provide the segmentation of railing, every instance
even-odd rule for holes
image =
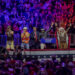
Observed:
[[[56,38],[55,34],[51,34],[51,35],[48,34],[46,38],[46,43],[49,44],[53,44],[51,45],[55,48],[57,46],[56,43]],[[14,34],[14,42],[15,46],[18,45],[20,46],[21,44],[21,38],[20,34]],[[5,35],[0,35],[0,46],[6,46],[7,36]],[[70,43],[70,47],[71,47],[75,48],[75,35],[73,34],[69,34],[69,35],[71,38]],[[53,43],[52,39],[55,40]]]

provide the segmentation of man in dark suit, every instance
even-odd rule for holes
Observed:
[[[32,48],[37,49],[39,49],[40,45],[39,42],[40,44],[39,40],[40,40],[39,36],[39,32],[38,32],[36,27],[33,27],[33,32],[31,34],[31,39],[30,37],[31,41],[31,44]]]

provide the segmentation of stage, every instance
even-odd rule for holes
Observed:
[[[42,50],[38,49],[26,50],[21,51],[22,57],[24,58],[25,57],[26,58],[31,57],[32,58],[45,59],[49,59],[53,56],[55,56],[59,61],[61,57],[73,57],[73,61],[75,61],[75,49],[73,48],[71,49],[62,50],[60,49],[46,49]],[[15,51],[10,51],[8,52],[11,57],[17,55],[17,52]]]

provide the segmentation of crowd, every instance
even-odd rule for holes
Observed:
[[[59,62],[54,55],[52,58],[52,60],[44,60],[40,59],[42,60],[35,59],[27,58],[27,60],[23,59],[24,60],[19,60],[20,58],[16,60],[17,59],[11,58],[6,58],[6,56],[4,56],[5,58],[5,60],[0,59],[0,75],[75,75],[75,64],[72,60],[72,58],[70,61],[70,58],[64,57],[63,56]]]
[[[72,37],[72,41],[75,41],[75,35],[74,37],[75,31],[75,1],[73,0],[0,0],[0,36],[3,35],[7,35],[7,38],[6,49],[12,48],[11,49],[15,50],[14,47],[14,41],[16,45],[19,45],[21,41],[18,40],[22,40],[21,48],[24,49],[24,46],[26,46],[26,49],[29,49],[29,40],[31,40],[31,45],[37,49],[39,45],[39,37],[38,33],[40,32],[41,44],[41,49],[44,49],[46,47],[44,39],[46,37],[47,31],[48,33],[50,29],[50,34],[55,34],[56,30],[57,32],[57,27],[59,28],[63,20],[63,24],[62,25],[63,27],[61,32],[64,32],[65,36],[67,36],[67,30],[66,32],[63,28],[67,29],[71,22],[71,27],[68,32],[69,33],[73,34]],[[25,61],[25,58],[22,62],[22,60],[19,60],[20,58],[20,55],[17,55],[18,60],[11,58],[6,58],[5,60],[1,60],[0,58],[0,75],[75,75],[75,65],[73,61],[70,61],[66,58],[67,59],[61,58],[64,59],[59,62],[55,57],[51,58],[54,60],[40,60],[42,61],[36,60],[31,60]],[[65,42],[60,41],[62,42],[60,48],[65,47],[67,47],[66,40],[66,39],[63,39],[63,41],[65,40]],[[16,50],[17,49],[19,48],[16,46]],[[4,48],[1,50],[5,51]],[[1,38],[3,39],[2,41],[4,41],[4,38]],[[6,57],[5,53],[4,56],[5,57]],[[0,38],[0,43],[1,41],[1,39]],[[42,27],[44,29],[41,29]],[[60,37],[62,38],[61,35]],[[15,38],[14,40],[12,39]],[[14,38],[13,36],[14,34]],[[59,39],[58,37],[57,39]],[[55,24],[56,23],[58,24]],[[41,33],[40,31],[41,30]]]
[[[54,24],[57,23],[57,27],[60,27],[61,26],[61,22],[63,27],[66,29],[69,27],[70,23],[72,24],[70,30],[68,32],[74,35],[71,37],[73,37],[72,42],[74,42],[75,26],[75,13],[74,15],[75,9],[75,1],[73,0],[70,1],[70,0],[69,1],[65,0],[35,0],[37,1],[33,0],[12,0],[14,1],[8,0],[0,0],[0,35],[5,35],[7,32],[8,26],[10,26],[12,31],[13,31],[14,37],[14,41],[15,45],[20,45],[22,39],[20,38],[22,37],[21,34],[23,32],[23,28],[26,27],[27,27],[27,30],[31,37],[31,40],[33,39],[31,35],[33,35],[35,37],[36,37],[36,34],[35,33],[32,33],[36,30],[32,27],[36,27],[37,31],[37,32],[41,32],[40,31],[42,28],[47,31],[51,26],[52,21]],[[55,24],[51,29],[49,34],[55,34],[56,30]],[[41,44],[41,46],[44,46],[40,49],[44,49],[45,48],[45,44]],[[27,49],[29,49],[29,45],[27,43]],[[37,44],[39,43],[34,43],[35,47],[36,45]],[[39,39],[38,35],[36,39]],[[44,39],[42,42],[44,43]],[[24,43],[22,46],[23,48]],[[46,34],[45,32],[44,36]],[[31,41],[32,44],[33,41]],[[63,21],[63,24],[62,22]],[[35,36],[34,35],[35,34]]]
[[[41,28],[45,28],[47,30],[49,27],[51,23],[52,22],[56,22],[60,25],[59,23],[63,20],[64,22],[64,27],[66,24],[67,26],[69,22],[70,23],[74,24],[75,20],[75,13],[74,15],[75,9],[74,10],[75,6],[74,4],[75,2],[74,0],[69,1],[71,0],[67,1],[68,0],[64,1],[66,0],[46,0],[48,1],[44,0],[35,0],[37,1],[33,0],[12,0],[14,1],[6,0],[0,0],[0,34],[3,33],[6,31],[8,25],[11,25],[12,29],[16,32],[17,31],[21,31],[25,26],[28,27],[28,28],[30,32],[32,31],[32,27],[35,26],[39,29]],[[2,31],[3,29],[3,32]]]

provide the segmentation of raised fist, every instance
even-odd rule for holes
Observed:
[[[52,21],[51,26],[52,27],[54,23]]]
[[[56,28],[57,27],[57,23],[55,23]]]

